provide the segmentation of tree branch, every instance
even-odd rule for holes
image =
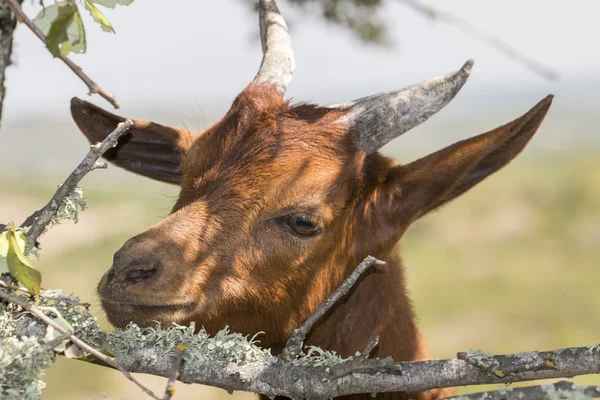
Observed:
[[[43,233],[46,227],[57,213],[64,199],[72,193],[81,179],[89,172],[98,167],[97,160],[107,151],[117,145],[119,139],[133,124],[131,120],[127,120],[118,124],[115,130],[106,137],[103,142],[91,146],[87,155],[79,165],[58,189],[48,204],[28,217],[21,225],[22,228],[30,227],[26,233],[27,243],[26,254],[33,248],[37,238]]]
[[[61,301],[75,306],[81,306],[87,309],[91,308],[91,304],[86,302],[75,302],[71,301],[69,297],[65,296],[58,296],[45,293],[41,293],[37,296],[51,300],[57,301]],[[20,291],[29,295],[33,296],[26,287],[20,287],[16,285],[0,280],[0,286],[10,289],[14,291]]]
[[[85,74],[81,68],[74,63],[67,57],[62,55],[59,57],[87,86],[89,91],[88,95],[98,94],[109,102],[116,109],[120,108],[120,106],[115,95],[106,91]],[[15,14],[19,22],[23,23],[46,45],[46,37],[42,31],[25,15],[19,3],[15,0],[6,0]]]
[[[165,393],[163,400],[171,400],[171,399],[175,392],[175,388],[174,386],[176,382],[179,377],[180,373],[183,363],[183,357],[185,350],[185,346],[182,344],[178,344],[176,347],[177,350],[173,361],[172,366],[166,388]]]
[[[246,365],[230,365],[227,369],[207,362],[200,368],[186,365],[181,372],[180,380],[186,383],[197,383],[232,390],[250,391],[270,396],[284,396],[292,398],[330,398],[349,394],[407,391],[425,391],[438,388],[486,384],[501,384],[542,379],[560,378],[600,373],[600,358],[597,346],[564,349],[540,353],[536,352],[489,356],[505,365],[512,365],[515,372],[502,378],[482,371],[462,360],[454,359],[411,362],[394,362],[390,359],[352,359],[336,365],[318,366],[303,365],[299,362],[291,362],[267,355],[260,363],[256,362]],[[150,342],[146,347],[133,350],[129,353],[117,355],[116,359],[126,370],[168,377],[171,366],[169,361],[158,358],[155,363],[139,362],[157,353]],[[533,354],[543,357],[552,357],[556,363],[553,369],[537,370],[531,366],[529,359]],[[244,380],[249,376],[253,376],[252,380]]]
[[[367,344],[361,353],[360,357],[364,358],[368,358],[373,350],[379,343],[380,337],[377,335]]]
[[[125,369],[111,357],[107,356],[86,343],[73,334],[74,333],[45,314],[41,309],[22,299],[17,296],[7,293],[3,290],[0,290],[0,298],[11,303],[18,305],[31,313],[47,325],[52,327],[62,334],[64,338],[69,340],[83,351],[88,353],[105,363],[118,370],[130,380],[143,390],[143,391],[154,399],[161,400],[154,393],[139,382]]]
[[[559,77],[557,72],[534,59],[522,53],[498,37],[462,18],[449,12],[434,8],[424,4],[418,0],[398,0],[403,4],[428,18],[438,21],[443,21],[467,34],[480,40],[504,54],[508,58],[530,70],[532,72],[549,80],[555,80]]]
[[[140,328],[132,324],[126,330],[109,333],[98,331],[90,337],[103,337],[102,341],[115,356],[111,358],[99,353],[98,359],[129,376],[133,373],[146,373],[173,379],[173,371],[179,369],[181,381],[219,387],[230,391],[237,390],[248,391],[270,396],[283,396],[291,398],[331,398],[351,394],[407,391],[416,392],[448,387],[485,384],[505,384],[523,381],[560,378],[600,373],[600,345],[541,352],[529,352],[501,355],[488,355],[478,351],[460,353],[453,359],[410,362],[394,362],[391,358],[371,359],[365,355],[378,343],[374,338],[360,355],[345,360],[326,352],[316,357],[309,354],[287,359],[272,355],[241,336],[221,331],[212,339],[202,330],[196,333],[194,327],[175,326],[168,329]],[[67,334],[75,345],[95,355],[94,350],[45,315],[23,299],[0,290],[0,298],[19,305],[62,333]],[[376,265],[378,261],[369,256],[341,286],[347,290],[368,266]],[[547,397],[539,390],[548,392],[550,385],[537,388],[513,390],[520,394]],[[178,367],[177,354],[178,343],[191,350],[182,354],[183,366]],[[343,291],[337,290],[324,302],[330,305]],[[567,390],[566,383],[554,387],[555,391]],[[71,314],[72,323],[74,327],[79,316]],[[311,324],[304,324],[301,332],[308,332]],[[322,314],[322,306],[312,316]],[[466,399],[482,399],[477,394]],[[583,388],[585,393],[594,388]]]
[[[583,399],[600,397],[600,390],[598,386],[577,386],[573,383],[568,381],[561,381],[551,384],[545,384],[536,386],[515,388],[504,388],[494,391],[482,392],[447,398],[444,400],[545,400],[550,399],[554,400],[561,399]],[[576,394],[581,396],[576,398]]]
[[[369,256],[360,263],[349,277],[343,282],[341,286],[334,291],[300,327],[292,330],[291,334],[279,358],[290,361],[298,355],[302,350],[306,336],[309,332],[314,324],[342,297],[346,295],[355,284],[362,274],[371,266],[384,266],[386,263],[373,257]]]
[[[0,121],[2,115],[3,103],[5,98],[6,90],[4,85],[5,79],[6,68],[12,64],[11,59],[13,40],[13,35],[17,20],[12,10],[4,0],[0,0],[0,5]],[[23,0],[18,0],[19,4]]]

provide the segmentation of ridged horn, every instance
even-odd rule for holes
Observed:
[[[275,84],[278,90],[283,94],[291,82],[293,72],[295,68],[295,61],[291,45],[291,41],[286,23],[279,11],[277,6],[274,0],[260,0],[259,5],[259,16],[260,32],[263,54],[262,62],[258,72],[252,83],[268,83]]]
[[[341,121],[351,124],[355,135],[355,145],[369,154],[373,153],[390,141],[423,122],[440,110],[451,101],[465,83],[470,74],[474,61],[469,59],[459,71],[431,79],[398,91],[382,93],[359,99],[348,103],[331,106],[331,108],[340,108],[348,111]]]

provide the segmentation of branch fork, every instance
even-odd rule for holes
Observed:
[[[359,264],[351,275],[344,281],[340,287],[335,290],[299,328],[293,330],[279,358],[288,361],[290,361],[297,357],[303,349],[305,340],[307,335],[317,321],[330,310],[337,301],[348,293],[363,273],[369,268],[373,266],[384,266],[386,263],[369,256]]]
[[[77,167],[57,190],[48,204],[28,217],[20,226],[23,231],[26,232],[27,244],[26,253],[28,253],[34,248],[37,238],[43,233],[47,226],[56,215],[64,199],[71,194],[83,177],[92,170],[106,167],[106,163],[98,162],[98,159],[107,151],[117,145],[119,138],[129,130],[133,125],[132,120],[127,120],[118,124],[115,130],[108,135],[102,142],[91,146],[87,155]]]

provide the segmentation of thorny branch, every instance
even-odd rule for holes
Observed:
[[[464,19],[459,16],[424,4],[418,0],[397,0],[401,3],[428,18],[438,21],[443,21],[472,36],[480,40],[504,54],[505,56],[522,65],[534,73],[543,77],[549,80],[555,80],[559,77],[557,72],[534,59],[522,53],[514,47],[508,44],[498,37]]]
[[[59,57],[87,86],[89,91],[89,95],[98,94],[109,102],[116,109],[120,108],[120,106],[115,95],[106,91],[85,74],[81,68],[70,60],[68,57],[62,55]],[[46,37],[42,31],[25,15],[19,3],[15,0],[6,0],[16,16],[18,21],[24,23],[40,40],[46,44]]]
[[[26,232],[27,244],[26,254],[34,247],[37,238],[43,233],[46,227],[51,221],[58,211],[64,199],[73,192],[79,182],[86,174],[94,169],[99,168],[97,161],[105,152],[117,145],[119,139],[133,124],[130,119],[118,124],[115,130],[108,135],[102,142],[91,146],[89,152],[79,165],[58,189],[48,204],[27,218],[21,225],[22,228],[30,227]]]
[[[18,297],[0,289],[0,299],[13,303],[28,311],[34,315],[47,325],[52,327],[62,334],[65,338],[69,340],[83,351],[88,353],[112,367],[118,370],[130,380],[143,390],[143,391],[154,399],[161,400],[154,393],[139,382],[124,368],[116,361],[112,358],[95,349],[74,335],[71,331],[48,316],[39,308],[32,304]]]

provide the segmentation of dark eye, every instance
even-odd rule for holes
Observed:
[[[305,213],[296,213],[288,216],[287,223],[291,229],[295,232],[300,235],[309,236],[313,235],[317,233],[321,230],[319,226],[309,214]]]

